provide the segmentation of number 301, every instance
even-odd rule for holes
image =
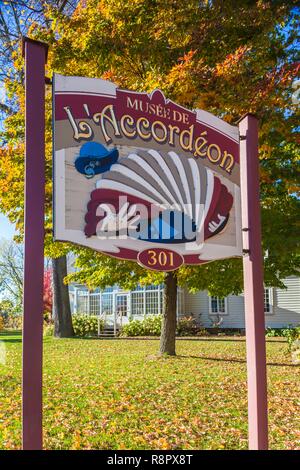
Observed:
[[[174,265],[174,254],[173,252],[159,251],[159,252],[152,250],[148,250],[149,257],[149,261],[148,262],[149,266],[154,266],[158,265],[163,267],[167,265],[171,267],[175,266]]]

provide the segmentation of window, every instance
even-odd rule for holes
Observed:
[[[227,301],[225,298],[215,297],[210,297],[209,300],[209,313],[213,315],[224,314],[222,315],[227,314]]]
[[[78,291],[77,294],[77,313],[82,314],[88,314],[88,309],[89,311],[88,304],[88,292],[84,291]]]
[[[272,303],[271,305],[272,289],[270,288],[265,288],[264,291],[264,310],[265,314],[272,314]]]
[[[102,314],[111,315],[113,314],[113,294],[112,292],[110,293],[102,293],[101,298],[101,310]]]
[[[71,312],[74,312],[75,310],[75,295],[74,291],[70,291],[69,289],[69,292],[70,304]]]
[[[107,287],[102,291],[105,293],[113,292],[114,291],[114,287]]]
[[[143,299],[144,295],[143,291],[138,291],[140,292],[132,292],[131,297],[131,311],[132,315],[143,315],[144,313],[144,304]]]
[[[109,315],[113,315],[114,309],[118,310],[119,306],[117,302],[126,297],[126,304],[128,307],[128,314],[142,316],[145,314],[161,314],[163,311],[163,285],[151,285],[145,287],[137,286],[135,290],[130,292],[122,291],[116,287],[109,287],[101,291],[99,290],[90,292],[86,289],[76,289],[74,293],[70,292],[70,298],[72,302],[72,312],[76,313],[96,315],[102,314]],[[178,305],[182,305],[181,296],[179,295]],[[127,302],[127,295],[128,297],[128,305]]]
[[[160,313],[159,310],[159,304],[158,306],[159,301],[158,299],[159,291],[157,290],[149,290],[151,291],[146,291],[146,314],[154,315]]]
[[[123,293],[121,294],[117,294],[116,297],[116,313],[120,316],[127,316],[128,314],[128,302],[129,294],[127,293]]]
[[[92,315],[99,315],[100,311],[100,298],[99,294],[95,293],[91,294],[90,293],[89,306],[89,314]]]
[[[161,286],[153,285],[144,287],[138,286],[135,291],[131,291],[131,315],[143,315],[145,314],[150,315],[154,315],[162,313],[163,291]]]

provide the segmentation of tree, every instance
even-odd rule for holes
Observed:
[[[21,311],[22,305],[23,281],[23,250],[21,246],[11,241],[3,241],[0,246],[0,292],[4,295],[6,299],[12,302],[15,311]]]
[[[53,274],[54,296],[54,336],[59,337],[70,337],[74,336],[74,332],[72,324],[71,310],[70,309],[69,294],[67,286],[64,283],[64,278],[67,274],[66,256],[62,256],[53,259]]]
[[[263,223],[263,248],[268,255],[265,260],[265,284],[282,286],[280,279],[288,274],[297,274],[299,267],[299,239],[297,235],[297,219],[299,215],[299,200],[296,195],[297,177],[296,109],[291,100],[292,82],[297,72],[297,49],[295,43],[298,10],[295,2],[245,2],[219,1],[205,2],[149,1],[121,2],[91,0],[80,4],[67,23],[60,22],[56,30],[57,38],[44,34],[52,42],[51,67],[60,73],[73,74],[75,61],[78,74],[109,79],[123,88],[147,91],[160,87],[168,97],[187,107],[206,109],[232,124],[247,111],[256,113],[260,121],[261,196]],[[88,257],[86,249],[76,249],[80,271],[70,277],[93,286],[117,283],[128,288],[135,282],[161,282],[163,274],[147,273],[130,263],[108,259],[102,255]],[[181,286],[185,286],[190,290],[208,289],[211,295],[225,296],[231,293],[240,293],[242,289],[242,264],[240,259],[230,259],[195,267],[185,266],[172,275]],[[165,319],[175,319],[175,305],[167,293]],[[171,341],[163,341],[162,352],[173,353],[175,337],[173,332]],[[277,232],[272,229],[276,220]],[[163,326],[163,332],[171,331]],[[167,275],[166,287],[170,281]]]
[[[22,35],[27,34],[34,24],[49,30],[52,22],[48,17],[48,11],[55,11],[63,17],[69,15],[73,12],[77,2],[76,0],[38,0],[26,2],[22,0],[8,0],[0,5],[0,63],[1,67],[0,78],[0,86],[3,91],[3,98],[0,103],[0,117],[4,122],[4,131],[0,133],[3,145],[0,151],[1,162],[0,175],[0,185],[2,192],[0,196],[0,210],[4,212],[12,222],[15,222],[20,235],[15,238],[21,243],[23,236],[23,218],[24,202],[23,198],[24,150],[24,77],[23,64],[20,54],[20,43]],[[59,247],[58,243],[52,250],[51,229],[51,221],[49,217],[51,201],[51,168],[50,164],[51,156],[51,149],[49,143],[47,149],[48,155],[46,197],[47,210],[46,227],[48,234],[46,241],[46,256],[64,256],[69,251],[64,247]],[[64,324],[72,322],[70,313],[69,296],[57,294],[55,298],[66,303],[62,305],[56,305],[56,310],[60,310],[70,317],[63,319],[62,331],[64,329]],[[63,282],[63,275],[60,271],[56,277],[62,285],[54,284],[54,289],[57,287],[61,292],[67,289]],[[51,126],[51,120],[48,107],[48,142]],[[54,271],[57,264],[54,262]],[[13,188],[11,193],[11,183]]]
[[[63,74],[101,77],[113,81],[123,88],[149,92],[158,87],[170,98],[189,109],[202,108],[221,117],[230,123],[234,123],[246,112],[254,112],[260,120],[261,198],[263,222],[263,249],[268,255],[265,260],[265,283],[282,286],[281,277],[299,273],[299,240],[297,236],[300,204],[297,192],[298,159],[296,106],[292,102],[292,82],[298,71],[296,38],[298,23],[298,11],[295,1],[271,2],[260,0],[256,2],[224,0],[178,2],[174,0],[125,0],[121,2],[114,0],[87,0],[79,2],[72,15],[65,16],[55,8],[49,8],[46,17],[51,27],[35,21],[28,34],[50,44],[48,72],[55,71]],[[69,278],[100,287],[117,283],[129,289],[131,285],[164,282],[164,275],[147,271],[132,263],[118,261],[82,248],[75,248],[80,271]],[[240,259],[230,259],[195,267],[183,266],[171,278],[177,277],[177,284],[192,290],[208,289],[211,295],[224,296],[242,291],[242,264]],[[22,114],[8,118],[6,136],[8,144],[4,159],[9,176],[10,198],[17,197],[18,176],[10,167],[20,169],[21,151],[11,146],[23,131]],[[47,225],[51,229],[50,200],[50,156],[51,136],[49,119],[47,137],[48,154],[47,167]],[[168,297],[164,319],[172,324],[176,314],[175,303]],[[176,349],[174,332],[171,340],[161,342],[166,345],[161,352],[172,353]],[[18,85],[11,81],[8,85],[8,93],[11,97],[18,92]],[[10,216],[16,220],[19,216],[18,209],[14,206]],[[49,233],[47,244],[52,250],[56,249]],[[19,67],[23,64],[18,55],[16,62]],[[50,99],[46,116],[50,117]],[[170,331],[163,326],[162,331]]]
[[[29,28],[35,23],[47,28],[51,28],[51,23],[47,16],[48,8],[56,9],[60,14],[70,15],[76,6],[77,0],[32,0],[28,1],[20,0],[7,0],[1,2],[0,9],[0,42],[1,46],[0,55],[0,86],[4,84],[6,80],[16,80],[23,83],[24,77],[24,73],[22,69],[14,67],[14,62],[18,54],[20,40],[22,35],[26,34]],[[0,115],[2,118],[18,111],[18,100],[10,99],[4,95],[0,102]]]
[[[177,293],[177,275],[174,271],[172,272],[168,272],[165,277],[164,302],[164,308],[162,326],[161,336],[160,341],[160,354],[176,355],[175,348],[176,322]]]

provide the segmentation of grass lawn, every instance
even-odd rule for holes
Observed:
[[[242,338],[205,338],[177,341],[177,358],[157,358],[158,340],[107,340],[77,339],[57,340],[47,337],[44,342],[44,442],[47,449],[247,449],[247,413],[245,343]],[[292,365],[286,343],[282,341],[269,340],[267,344],[269,393],[270,445],[271,449],[300,449],[300,367]],[[21,416],[21,334],[2,333],[0,339],[6,344],[6,364],[0,364],[0,448],[13,449],[20,448]]]

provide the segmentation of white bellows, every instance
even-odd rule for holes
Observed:
[[[128,194],[164,208],[180,210],[193,220],[198,230],[202,227],[211,203],[214,187],[214,174],[199,161],[192,158],[180,158],[178,154],[172,151],[164,153],[153,150],[132,153],[115,164],[97,181],[96,188],[111,189]]]

